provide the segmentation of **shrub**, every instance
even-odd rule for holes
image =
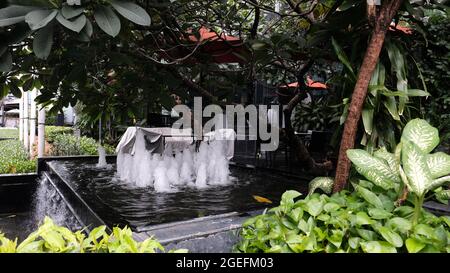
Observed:
[[[312,192],[318,188],[330,193],[333,181],[329,178],[317,178],[312,181],[310,193],[305,199],[294,201],[301,194],[293,190],[284,193],[279,206],[262,215],[249,219],[243,226],[241,233],[243,239],[236,247],[236,251],[243,252],[450,252],[450,216],[438,217],[424,210],[422,206],[425,197],[439,196],[440,200],[449,198],[449,192],[440,186],[450,181],[450,156],[443,153],[429,153],[440,143],[437,129],[432,127],[424,120],[416,119],[409,122],[404,129],[400,142],[397,146],[395,153],[389,153],[384,147],[372,155],[362,150],[349,150],[347,154],[360,175],[351,179],[354,192],[344,191],[329,196]],[[403,196],[409,191],[408,197]]]
[[[36,161],[28,159],[28,155],[24,148],[19,140],[0,140],[0,174],[28,173],[35,172],[36,170]]]
[[[82,155],[98,155],[98,144],[95,139],[84,136],[80,137],[77,137],[73,135],[61,134],[63,135],[57,135],[54,140],[53,144],[52,155],[59,156]],[[114,147],[109,145],[105,145],[105,149],[107,154],[114,154]]]
[[[32,233],[22,242],[18,246],[17,239],[11,240],[0,233],[0,253],[156,253],[158,250],[163,252],[164,248],[160,243],[152,238],[149,238],[142,242],[137,242],[133,239],[131,229],[127,227],[122,229],[117,227],[113,228],[113,233],[107,234],[105,226],[101,226],[94,229],[87,235],[81,231],[73,232],[66,228],[56,225],[50,218],[46,217],[43,223],[36,231]],[[181,249],[170,252],[187,252],[187,250]]]
[[[57,126],[46,126],[45,129],[45,137],[47,141],[47,142],[52,143],[55,141],[55,137],[59,135],[66,134],[73,134],[73,130],[71,127]]]

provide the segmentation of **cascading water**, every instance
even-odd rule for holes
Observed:
[[[227,185],[230,181],[229,163],[226,153],[224,142],[220,140],[216,140],[211,142],[201,142],[198,152],[195,151],[194,144],[181,151],[173,151],[167,148],[162,155],[156,154],[152,154],[147,150],[144,135],[138,132],[135,139],[133,155],[119,151],[117,158],[117,173],[120,179],[138,187],[154,187],[155,191],[160,192],[164,192],[171,191],[177,187],[184,186],[204,188],[210,185]]]
[[[108,166],[107,162],[106,161],[106,152],[104,148],[100,145],[98,147],[99,158],[98,162],[97,167],[102,168],[104,168]]]
[[[37,224],[42,223],[46,216],[52,218],[55,223],[61,226],[65,226],[73,230],[81,229],[82,227],[75,217],[69,209],[55,188],[45,176],[44,176],[38,180],[38,184],[37,189],[35,195],[33,207],[33,216],[34,220],[33,223]]]

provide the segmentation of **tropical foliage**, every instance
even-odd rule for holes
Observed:
[[[159,242],[152,238],[149,238],[139,243],[133,239],[133,235],[131,229],[127,227],[123,228],[115,227],[110,235],[106,230],[106,226],[102,226],[95,228],[87,234],[84,230],[73,232],[66,228],[56,225],[50,218],[46,217],[40,227],[19,244],[17,240],[10,240],[0,233],[0,253],[149,253],[164,252],[164,248]],[[187,252],[183,249],[171,251],[172,252]]]
[[[313,193],[318,187],[329,194],[333,182],[332,178],[317,178],[311,182],[310,194],[304,199],[294,200],[302,194],[295,191],[284,192],[279,206],[249,220],[245,223],[241,233],[243,239],[236,247],[236,251],[247,252],[450,252],[450,216],[438,217],[424,210],[422,206],[426,194],[439,188],[436,194],[442,199],[449,198],[449,191],[438,187],[450,181],[450,156],[441,152],[430,153],[439,143],[438,131],[424,120],[414,119],[406,125],[395,153],[390,153],[383,147],[371,155],[365,150],[349,150],[348,155],[358,172],[363,178],[355,176],[351,179],[353,191],[344,190],[332,195]],[[410,193],[407,199],[402,200],[405,190],[403,184]]]

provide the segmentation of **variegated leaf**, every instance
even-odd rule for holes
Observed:
[[[429,183],[427,188],[428,190],[432,190],[439,187],[440,186],[446,183],[450,182],[450,176],[447,176],[443,177],[433,180]]]
[[[384,160],[372,156],[367,152],[363,150],[357,149],[351,149],[347,151],[347,155],[352,162],[356,167],[357,171],[369,180],[375,184],[385,189],[389,189],[394,187],[395,183],[400,182],[400,178],[394,174]]]
[[[425,194],[433,180],[429,169],[427,164],[426,155],[417,145],[409,141],[405,141],[403,144],[402,153],[402,158],[403,168],[409,182],[407,185],[410,191],[413,192],[419,196],[421,196]]]
[[[333,178],[329,177],[316,177],[316,178],[312,180],[309,184],[309,191],[308,195],[310,195],[315,192],[316,189],[320,189],[324,191],[325,193],[330,194],[332,190],[334,182]]]
[[[425,153],[431,152],[439,143],[439,137],[438,130],[430,125],[429,123],[422,119],[414,119],[409,121],[405,127],[402,134],[401,141],[410,141],[413,143]]]
[[[387,151],[386,147],[383,147],[374,152],[374,156],[378,158],[382,159],[386,161],[389,167],[392,171],[398,178],[400,181],[399,167],[399,163],[396,159],[395,154],[391,153]]]
[[[441,191],[436,193],[436,199],[441,202],[444,203],[448,203],[448,200],[450,200],[450,190],[443,190]]]
[[[433,178],[437,178],[450,174],[450,156],[442,152],[436,152],[438,153],[431,154],[427,156],[427,163]]]

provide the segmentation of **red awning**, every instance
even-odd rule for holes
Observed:
[[[389,28],[390,31],[399,31],[405,33],[403,34],[411,35],[413,33],[413,29],[408,27],[397,25],[399,24],[395,25],[395,23],[391,23],[390,27]]]
[[[195,53],[186,61],[191,62],[230,63],[243,63],[247,62],[246,58],[249,54],[249,50],[245,46],[243,41],[237,37],[232,36],[224,33],[217,33],[206,28],[207,27],[202,27],[196,35],[193,34],[188,36],[189,42],[196,43],[202,43]],[[190,50],[183,48],[176,48],[168,52],[170,53],[165,55],[170,58],[181,58],[190,53]]]

